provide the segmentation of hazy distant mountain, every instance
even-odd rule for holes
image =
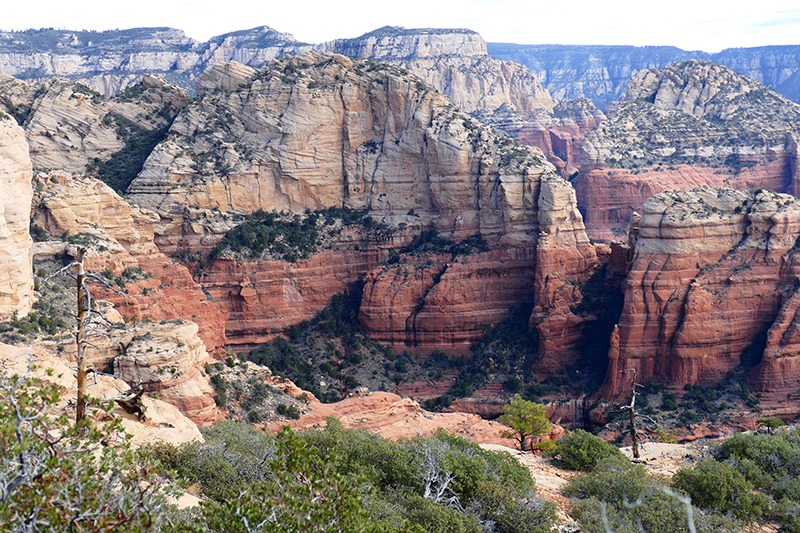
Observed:
[[[516,61],[525,65],[538,76],[542,84],[556,99],[585,97],[590,99],[602,110],[610,100],[622,98],[628,81],[636,71],[646,68],[664,67],[678,61],[693,59],[708,60],[722,64],[770,87],[796,102],[800,102],[800,45],[726,49],[716,54],[699,51],[687,51],[675,47],[653,46],[638,47],[632,46],[578,45],[525,45],[505,43],[487,43],[488,53],[496,58]]]

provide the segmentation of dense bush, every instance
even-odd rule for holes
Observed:
[[[699,506],[731,512],[739,518],[748,521],[768,516],[780,523],[784,532],[800,533],[800,457],[800,432],[787,428],[778,428],[777,434],[766,434],[759,432],[739,433],[722,443],[713,452],[716,461],[706,461],[694,468],[681,470],[675,476],[675,485],[689,493]],[[776,502],[770,507],[770,497]]]
[[[142,127],[117,113],[111,112],[104,117],[103,122],[105,126],[115,128],[118,137],[125,143],[123,148],[106,160],[93,158],[87,168],[87,172],[97,177],[119,193],[123,193],[141,170],[145,161],[156,145],[166,137],[169,125],[159,129],[149,130]],[[177,111],[170,112],[170,119]]]
[[[683,468],[678,470],[673,479],[673,486],[691,496],[693,503],[701,507],[714,509],[724,513],[732,512],[738,519],[748,522],[761,518],[767,511],[769,507],[769,499],[765,494],[753,492],[753,485],[747,481],[743,475],[728,464],[711,460],[706,460],[691,468]]]
[[[307,258],[318,251],[325,237],[330,237],[339,232],[338,226],[359,226],[378,235],[384,235],[390,233],[387,225],[376,222],[363,211],[334,207],[323,210],[307,211],[304,215],[273,211],[267,212],[261,209],[249,214],[241,224],[227,232],[212,252],[211,257],[223,256],[230,253],[242,254],[251,259],[272,259],[293,262]]]
[[[263,521],[273,510],[285,531],[314,531],[320,521],[341,525],[344,531],[477,532],[493,526],[498,533],[544,532],[550,530],[554,519],[554,507],[533,496],[534,483],[528,471],[508,454],[487,451],[466,440],[441,432],[431,436],[393,442],[363,431],[345,430],[337,419],[329,419],[326,430],[295,433],[286,428],[274,437],[238,423],[224,423],[203,431],[205,443],[196,442],[179,447],[160,445],[150,447],[148,453],[159,460],[164,470],[185,484],[198,483],[204,495],[210,499],[194,519],[208,522],[210,531],[242,531],[240,524],[245,517],[251,525]],[[315,494],[313,503],[308,501],[308,494]]]
[[[613,531],[619,533],[639,532],[680,533],[687,531],[687,511],[685,505],[675,497],[664,492],[666,479],[648,475],[644,467],[618,458],[606,458],[596,464],[593,471],[576,476],[564,487],[564,493],[573,498],[570,514],[580,525],[582,531]],[[733,530],[735,525],[718,516],[701,515],[694,510],[695,521],[699,531],[708,530],[720,531]]]
[[[559,438],[556,442],[556,447],[552,454],[558,465],[566,469],[590,471],[600,462],[609,458],[625,462],[629,461],[618,448],[606,442],[602,439],[583,430],[578,429]]]

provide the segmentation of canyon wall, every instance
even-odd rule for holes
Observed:
[[[321,50],[337,53],[356,58],[369,58],[396,65],[409,70],[447,96],[460,109],[469,113],[480,110],[493,110],[504,104],[509,105],[518,112],[526,114],[538,109],[551,111],[556,103],[528,69],[517,63],[495,59],[487,54],[486,43],[478,33],[468,30],[424,29],[407,29],[387,26],[353,39],[336,40],[319,46]]]
[[[624,236],[628,219],[651,195],[668,190],[685,190],[699,185],[722,186],[745,189],[763,187],[780,192],[793,192],[797,153],[795,135],[800,129],[800,106],[758,83],[719,65],[707,62],[689,61],[665,68],[639,71],[630,82],[624,102],[615,107],[610,119],[589,132],[583,142],[579,175],[574,180],[579,202],[590,236],[601,240]]]
[[[14,314],[25,316],[30,310],[34,301],[31,246],[29,228],[32,192],[31,180],[32,168],[28,152],[28,147],[23,131],[10,116],[0,112],[0,320],[9,320]]]
[[[686,384],[716,385],[729,371],[748,370],[749,382],[765,401],[783,400],[800,387],[800,354],[796,350],[794,327],[799,279],[797,239],[800,235],[800,203],[792,196],[763,190],[751,191],[702,187],[683,192],[662,192],[646,202],[638,223],[630,270],[625,285],[625,301],[622,316],[612,339],[608,371],[602,394],[608,398],[626,393],[631,374],[623,371],[637,369],[639,382],[660,382],[676,391]],[[766,348],[756,342],[760,335],[766,335]]]
[[[482,334],[486,324],[500,320],[516,302],[537,298],[537,264],[557,263],[559,253],[570,258],[563,277],[583,280],[598,261],[586,235],[571,186],[557,176],[541,152],[496,134],[459,110],[444,96],[399,67],[331,54],[308,53],[274,62],[260,72],[235,63],[214,66],[198,80],[198,100],[184,109],[129,189],[129,201],[160,214],[155,238],[160,250],[169,253],[182,248],[207,249],[241,216],[259,209],[292,211],[338,207],[362,210],[397,233],[379,242],[366,243],[344,233],[328,250],[295,263],[216,258],[197,279],[212,299],[228,311],[228,342],[246,349],[313,315],[335,294],[366,273],[361,319],[368,333],[387,344],[426,351],[438,348],[463,351]],[[372,268],[386,259],[389,248],[403,248],[416,232],[432,229],[455,242],[478,234],[492,252],[422,259],[417,269],[392,267],[392,277]]]

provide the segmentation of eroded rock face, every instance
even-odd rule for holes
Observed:
[[[642,382],[658,381],[678,390],[685,384],[714,384],[740,365],[742,354],[762,332],[768,335],[761,363],[749,374],[750,384],[768,399],[784,398],[800,386],[800,366],[791,331],[796,310],[799,260],[795,244],[800,233],[800,205],[794,197],[766,191],[741,191],[719,188],[697,188],[690,191],[662,193],[647,201],[638,224],[638,236],[626,285],[624,310],[609,353],[610,364],[603,390],[604,397],[612,397],[623,393],[630,376],[620,371],[636,368]]]
[[[33,303],[33,283],[31,241],[29,232],[32,192],[31,180],[32,168],[24,132],[9,115],[1,114],[0,119],[0,320],[8,320],[15,313],[23,317],[29,312]]]
[[[86,268],[96,273],[107,273],[110,277],[107,281],[120,290],[126,290],[127,294],[115,293],[98,283],[93,296],[113,302],[121,314],[129,319],[168,320],[178,318],[190,319],[200,324],[200,335],[209,353],[217,352],[225,343],[225,328],[226,314],[211,302],[194,281],[187,267],[159,252],[153,241],[154,228],[160,218],[154,213],[129,204],[105,184],[93,178],[77,176],[63,172],[38,173],[32,220],[43,229],[55,236],[67,235],[87,246]],[[55,239],[45,242],[36,243],[35,252],[43,258],[65,253],[74,255],[75,246]]]
[[[612,119],[592,130],[583,141],[580,174],[575,182],[580,207],[586,215],[586,223],[591,237],[607,239],[622,236],[631,212],[638,209],[651,195],[667,190],[685,190],[699,185],[724,186],[742,189],[764,187],[780,192],[794,192],[797,151],[793,133],[800,129],[800,106],[758,83],[720,65],[699,61],[688,61],[660,69],[643,70],[632,78],[625,99]]]
[[[479,233],[495,251],[459,260],[441,257],[408,277],[391,280],[376,271],[368,276],[361,316],[369,333],[389,344],[411,346],[424,351],[437,348],[464,350],[481,335],[485,324],[501,319],[515,302],[537,297],[536,261],[566,261],[564,276],[579,281],[597,262],[575,206],[573,189],[557,176],[539,152],[491,132],[453,106],[446,98],[398,68],[334,55],[311,53],[278,62],[248,79],[247,67],[219,65],[204,73],[202,98],[175,121],[167,141],[159,145],[129,190],[132,202],[156,210],[162,218],[155,239],[164,252],[192,243],[198,247],[221,231],[199,213],[244,213],[258,209],[299,211],[334,206],[368,210],[370,215],[394,228],[434,229],[455,242]],[[333,294],[377,263],[389,247],[403,244],[389,242],[341,256],[342,249],[295,264],[214,262],[201,281],[214,300],[228,306],[228,333],[241,345],[260,342],[320,310]],[[314,278],[324,265],[327,278]],[[389,304],[386,290],[397,295]],[[350,271],[339,275],[339,264]]]
[[[505,132],[520,142],[532,146],[536,146],[544,152],[550,162],[555,165],[561,175],[568,178],[577,174],[581,158],[582,142],[587,133],[608,118],[589,100],[583,98],[573,100],[562,100],[553,109],[551,114],[541,109],[526,114],[517,112],[508,104],[491,111],[479,111],[473,114],[481,121]]]
[[[60,236],[66,233],[70,235],[88,234],[104,241],[103,245],[111,251],[129,250],[134,255],[158,252],[153,242],[155,225],[159,219],[156,214],[129,204],[106,184],[94,178],[73,175],[69,173],[56,171],[48,173],[38,173],[36,179],[36,191],[34,195],[32,221],[51,234]]]
[[[58,169],[74,173],[83,173],[94,158],[105,161],[125,147],[127,139],[138,130],[155,131],[167,127],[180,108],[185,105],[187,98],[186,91],[165,84],[158,86],[151,81],[149,85],[140,85],[139,90],[129,96],[124,94],[112,99],[103,96],[84,86],[61,79],[53,79],[44,84],[26,112],[25,132],[30,148],[31,159],[35,168]]]
[[[485,41],[475,32],[468,30],[422,29],[407,29],[395,27],[384,27],[354,39],[337,40],[321,45],[321,49],[356,58],[368,58],[396,65],[409,70],[440,91],[461,109],[467,112],[482,110],[493,110],[505,104],[524,114],[537,110],[551,111],[556,103],[528,69],[517,63],[495,59],[487,54]]]
[[[163,250],[176,245],[188,228],[187,207],[242,213],[262,208],[293,211],[338,206],[369,210],[374,217],[399,222],[411,209],[422,218],[421,223],[461,238],[479,232],[487,236],[525,240],[535,206],[526,199],[535,193],[539,176],[551,171],[540,152],[525,149],[498,137],[455,108],[442,94],[418,84],[418,80],[396,68],[351,60],[342,56],[311,53],[275,63],[250,80],[250,84],[230,93],[212,91],[184,111],[171,128],[169,138],[155,149],[129,190],[131,202],[159,212],[163,222],[156,240]],[[228,83],[228,77],[219,73],[220,83]]]
[[[386,260],[386,248],[356,241],[347,244],[341,243],[333,250],[316,254],[306,260],[293,263],[279,261],[245,262],[227,259],[217,259],[208,266],[201,280],[203,291],[228,316],[225,325],[225,342],[237,351],[246,351],[273,338],[279,334],[285,334],[291,326],[312,318],[329,303],[333,295],[346,290],[377,263]]]
[[[74,353],[56,353],[56,343],[44,342],[31,346],[12,346],[0,343],[0,371],[9,375],[21,375],[27,371],[30,361],[37,367],[31,372],[31,377],[41,379],[43,383],[52,383],[63,387],[67,392],[63,395],[63,399],[56,407],[64,414],[74,418],[74,402],[69,406],[68,400],[73,399],[78,387],[74,370]],[[147,419],[139,422],[136,416],[128,413],[115,404],[112,413],[121,419],[123,428],[130,436],[130,443],[136,446],[159,441],[177,444],[203,439],[195,423],[184,415],[176,406],[145,394],[142,399]],[[94,375],[88,384],[88,393],[91,397],[101,399],[110,398],[129,389],[129,384],[120,379],[102,373]]]
[[[176,407],[189,418],[199,424],[211,422],[219,417],[213,397],[214,393],[207,376],[203,372],[203,365],[211,361],[198,334],[198,325],[194,323],[173,321],[162,324],[152,323],[143,323],[127,326],[123,337],[117,340],[126,347],[124,352],[114,357],[113,362],[115,376],[129,383],[141,382],[147,392]]]
[[[309,50],[312,46],[296,41],[292,35],[261,26],[247,30],[217,36],[204,43],[188,38],[183,31],[170,28],[140,28],[102,32],[57,30],[43,30],[34,34],[0,32],[0,73],[39,82],[55,76],[85,83],[103,94],[110,96],[140,81],[144,74],[154,73],[168,76],[181,86],[190,87],[197,76],[214,63],[234,60],[256,66],[286,54]]]
[[[596,251],[586,235],[581,216],[576,207],[574,191],[567,182],[552,175],[541,178],[536,197],[530,199],[537,204],[536,224],[529,232],[537,237],[527,242],[514,242],[493,251],[468,255],[439,254],[405,257],[401,264],[378,267],[367,277],[359,320],[370,336],[399,350],[411,349],[423,354],[439,349],[469,353],[469,346],[483,336],[486,325],[500,323],[513,305],[521,301],[533,301],[537,303],[531,318],[531,326],[540,332],[540,351],[544,359],[555,359],[554,366],[542,369],[550,372],[564,364],[560,357],[574,349],[574,342],[580,335],[581,319],[572,314],[568,305],[582,301],[578,288],[569,303],[563,306],[553,294],[553,287],[566,284],[572,287],[586,281],[598,262]]]

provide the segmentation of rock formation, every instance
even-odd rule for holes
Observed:
[[[565,177],[574,177],[578,172],[581,157],[582,143],[586,134],[608,118],[587,99],[580,98],[575,100],[563,100],[556,105],[550,113],[540,109],[526,115],[515,112],[510,106],[504,105],[492,111],[480,111],[473,114],[483,122],[507,133],[519,142],[541,149],[551,163],[555,165],[561,175]]]
[[[297,42],[290,34],[280,33],[265,26],[218,36],[204,43],[188,38],[182,31],[169,28],[140,28],[100,32],[47,29],[0,33],[0,73],[32,81],[42,81],[52,77],[60,77],[81,82],[106,95],[112,95],[139,81],[144,74],[159,74],[168,78],[174,84],[193,90],[194,79],[207,68],[215,63],[234,60],[257,66],[282,55],[308,50],[312,46]]]
[[[531,72],[520,64],[496,59],[488,55],[485,41],[475,32],[468,30],[426,29],[408,29],[387,26],[353,39],[338,40],[320,45],[321,49],[355,58],[369,58],[396,65],[409,70],[443,93],[457,106],[464,111],[493,110],[505,104],[523,114],[539,110],[551,111],[556,103]]]
[[[23,131],[10,116],[0,112],[0,320],[9,320],[15,313],[22,317],[29,312],[33,303],[33,286],[31,240],[29,231],[32,191],[31,181],[32,168]]]
[[[219,417],[213,398],[214,391],[203,371],[203,365],[211,361],[198,334],[198,325],[192,322],[166,321],[162,324],[152,323],[140,323],[127,327],[123,337],[117,339],[125,348],[124,352],[113,358],[114,376],[130,383],[141,383],[146,392],[178,408],[185,415],[196,423],[210,423]]]
[[[146,82],[131,88],[130,92],[111,99],[103,96],[82,85],[57,79],[52,80],[42,85],[26,112],[25,128],[34,167],[49,169],[58,169],[76,173],[84,173],[87,169],[87,165],[95,159],[106,161],[127,147],[131,139],[140,136],[142,132],[154,132],[167,127],[179,109],[185,105],[187,96],[184,91],[168,85],[153,77],[147,77]]]
[[[763,190],[749,191],[704,187],[685,192],[662,192],[646,202],[638,226],[638,235],[626,284],[624,309],[617,330],[613,333],[609,367],[603,390],[605,398],[623,394],[631,377],[627,369],[637,369],[640,382],[658,381],[677,391],[687,384],[716,384],[729,372],[741,367],[749,371],[749,383],[769,401],[784,399],[800,387],[800,355],[795,349],[794,328],[797,297],[799,256],[796,245],[800,232],[800,204],[794,197]],[[766,344],[759,344],[759,334],[766,335]]]
[[[726,49],[718,53],[710,54],[700,51],[687,51],[675,47],[659,46],[547,45],[534,45],[503,43],[488,43],[488,53],[494,57],[523,64],[539,77],[544,87],[557,99],[585,97],[591,100],[603,111],[608,103],[623,96],[629,79],[641,69],[662,68],[676,62],[694,59],[710,61],[724,65],[779,92],[795,102],[800,102],[800,46],[772,46]]]
[[[745,189],[764,187],[780,192],[792,192],[797,150],[794,137],[800,126],[800,106],[759,84],[722,66],[707,62],[689,61],[666,68],[640,71],[630,82],[626,96],[613,117],[590,132],[583,142],[580,173],[575,182],[579,204],[584,213],[589,234],[596,238],[622,237],[631,212],[638,209],[647,198],[659,192],[671,189],[684,190],[698,185],[725,186]]]
[[[551,248],[578,260],[568,264],[563,276],[583,278],[597,261],[573,202],[573,188],[557,177],[539,152],[497,135],[456,109],[446,98],[400,68],[337,55],[311,53],[275,62],[258,74],[240,65],[217,65],[202,75],[198,101],[184,110],[172,126],[168,139],[157,147],[128,191],[130,201],[160,213],[155,242],[166,252],[188,244],[196,248],[213,241],[215,230],[210,218],[262,209],[295,211],[336,206],[367,210],[372,217],[396,228],[434,229],[456,242],[479,233],[496,252],[459,259],[442,258],[435,273],[429,264],[413,276],[397,280],[405,307],[388,309],[378,273],[369,275],[362,317],[369,333],[394,345],[430,348],[440,346],[465,348],[481,334],[485,323],[502,317],[513,302],[536,297],[534,274],[538,255],[546,256]],[[214,262],[200,281],[214,300],[229,306],[228,333],[241,344],[259,342],[318,311],[331,296],[379,261],[395,242],[388,241],[369,250],[351,241],[348,255],[337,249],[294,265]],[[315,278],[322,267],[334,279]]]
[[[44,342],[33,346],[20,347],[0,344],[0,372],[22,375],[26,370],[31,358],[37,368],[33,369],[32,377],[40,379],[45,383],[57,384],[65,389],[64,399],[56,406],[63,414],[74,417],[74,403],[70,406],[67,401],[74,396],[77,386],[73,364],[75,360],[70,361],[67,354],[55,355],[55,343]],[[136,446],[158,441],[168,442],[176,445],[195,440],[203,440],[195,423],[181,413],[177,407],[145,394],[142,398],[146,410],[146,421],[140,421],[133,415],[127,414],[116,404],[112,413],[121,419],[123,428],[130,436],[130,442]],[[112,397],[129,389],[129,383],[105,374],[93,374],[89,381],[88,392],[91,397],[100,399]]]

